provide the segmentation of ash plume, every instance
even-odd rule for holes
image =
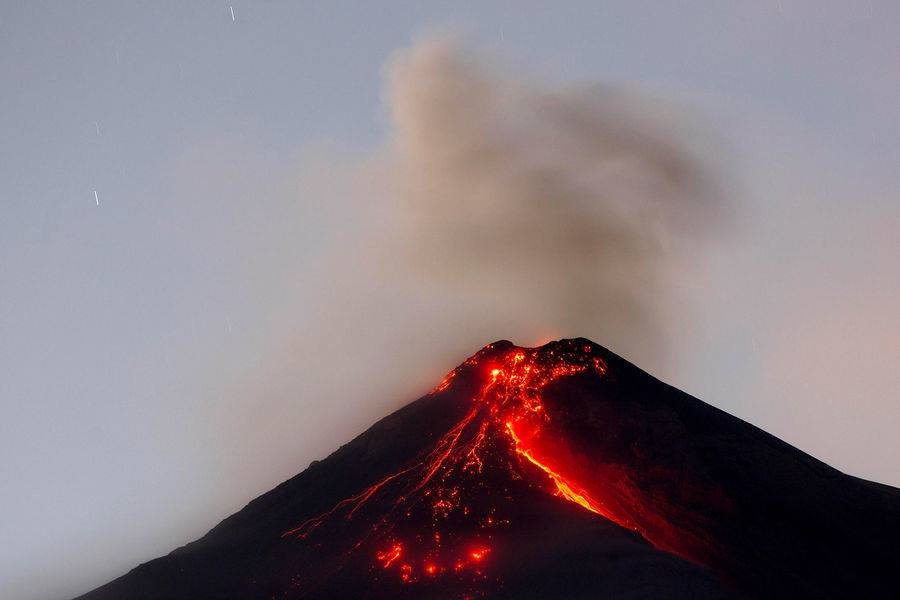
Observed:
[[[442,292],[476,300],[500,324],[513,319],[517,327],[508,333],[525,342],[549,333],[560,336],[591,335],[627,353],[656,355],[663,343],[657,326],[664,313],[667,255],[682,237],[701,235],[718,220],[720,202],[710,178],[665,121],[664,108],[612,87],[556,89],[519,79],[465,51],[452,39],[427,42],[397,56],[389,67],[389,99],[395,130],[392,146],[399,200],[396,210],[407,217],[396,250],[413,277],[438,287]]]
[[[722,210],[715,184],[689,148],[693,133],[674,108],[612,86],[563,87],[529,81],[470,51],[453,38],[426,40],[396,55],[386,67],[386,102],[393,127],[386,146],[360,163],[328,172],[312,169],[307,174],[305,202],[315,201],[329,220],[330,240],[305,282],[307,307],[299,335],[270,354],[288,362],[266,379],[266,390],[304,421],[313,409],[321,428],[309,428],[303,439],[313,457],[331,445],[324,431],[337,431],[340,440],[425,390],[443,375],[443,370],[492,340],[507,339],[521,345],[535,345],[560,337],[588,336],[654,371],[665,360],[665,321],[680,318],[668,296],[675,258],[718,225]],[[283,435],[285,445],[296,445],[297,428],[282,409],[271,414],[266,440]],[[259,403],[254,403],[252,413],[259,419]]]

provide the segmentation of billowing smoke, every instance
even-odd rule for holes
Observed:
[[[612,88],[557,90],[522,82],[462,51],[452,40],[426,43],[396,57],[389,69],[389,98],[396,131],[393,148],[399,192],[399,213],[410,216],[396,251],[411,276],[436,287],[439,293],[478,303],[484,319],[478,330],[482,339],[502,332],[524,344],[546,335],[590,336],[628,354],[657,357],[663,343],[657,325],[666,296],[667,253],[682,235],[703,234],[720,210],[715,191],[697,162],[673,138],[662,118],[662,109]]]
[[[312,310],[302,309],[308,320],[286,354],[291,362],[267,380],[267,390],[284,385],[278,406],[290,405],[298,420],[275,412],[267,435],[281,429],[294,445],[303,438],[311,455],[320,456],[337,441],[321,432],[337,430],[341,441],[436,383],[445,372],[485,344],[503,338],[525,346],[560,337],[587,336],[653,371],[665,360],[664,321],[674,318],[668,292],[674,258],[717,223],[721,208],[714,185],[683,142],[685,127],[671,108],[613,87],[565,89],[529,82],[469,52],[452,39],[424,41],[392,58],[386,70],[386,98],[393,124],[389,144],[363,164],[344,171],[304,195],[304,200],[317,199],[331,219],[331,239],[315,272],[304,281]],[[259,402],[252,401],[252,413],[259,419]]]

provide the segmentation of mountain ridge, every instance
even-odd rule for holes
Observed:
[[[327,457],[261,496],[196,540],[80,598],[94,600],[117,597],[360,597],[398,596],[403,597],[725,597],[735,595],[841,596],[850,593],[878,594],[900,589],[900,562],[890,551],[900,529],[900,490],[847,476],[757,428],[665,384],[591,341],[577,337],[528,350],[503,341],[488,345],[449,374],[433,392],[387,416]],[[481,465],[466,459],[462,451],[473,450]],[[566,552],[579,548],[578,560]]]

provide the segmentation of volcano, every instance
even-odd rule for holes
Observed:
[[[85,600],[191,598],[578,598],[895,597],[900,591],[900,490],[845,475],[757,428],[665,384],[588,339],[571,339],[525,349],[504,341],[488,345],[450,373],[432,392],[380,421],[328,457],[251,502],[200,539],[148,563],[81,597]]]

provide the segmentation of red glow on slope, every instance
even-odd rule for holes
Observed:
[[[414,583],[423,579],[469,573],[473,579],[484,578],[483,565],[492,549],[493,529],[510,525],[503,515],[503,505],[477,508],[484,468],[514,470],[533,486],[545,488],[561,498],[631,529],[636,529],[626,486],[610,478],[621,479],[621,473],[611,466],[592,466],[575,454],[554,426],[544,407],[543,389],[560,379],[581,375],[605,377],[607,366],[590,345],[569,341],[553,350],[515,348],[497,352],[490,345],[447,376],[431,394],[448,392],[464,368],[475,374],[481,385],[465,415],[410,465],[384,477],[371,486],[283,534],[305,538],[332,518],[352,519],[374,496],[391,507],[370,528],[354,549],[369,541],[378,545],[374,555],[382,569],[395,572],[403,583]],[[413,514],[427,514],[427,531],[397,533]]]
[[[556,486],[558,495],[566,499],[579,505],[592,512],[606,516],[597,503],[592,500],[588,494],[579,488],[573,489],[573,484],[569,483],[563,476],[538,460],[532,455],[530,450],[526,449],[522,443],[522,440],[516,435],[512,422],[507,422],[506,427],[508,432],[512,438],[514,443],[515,451],[547,474]]]

